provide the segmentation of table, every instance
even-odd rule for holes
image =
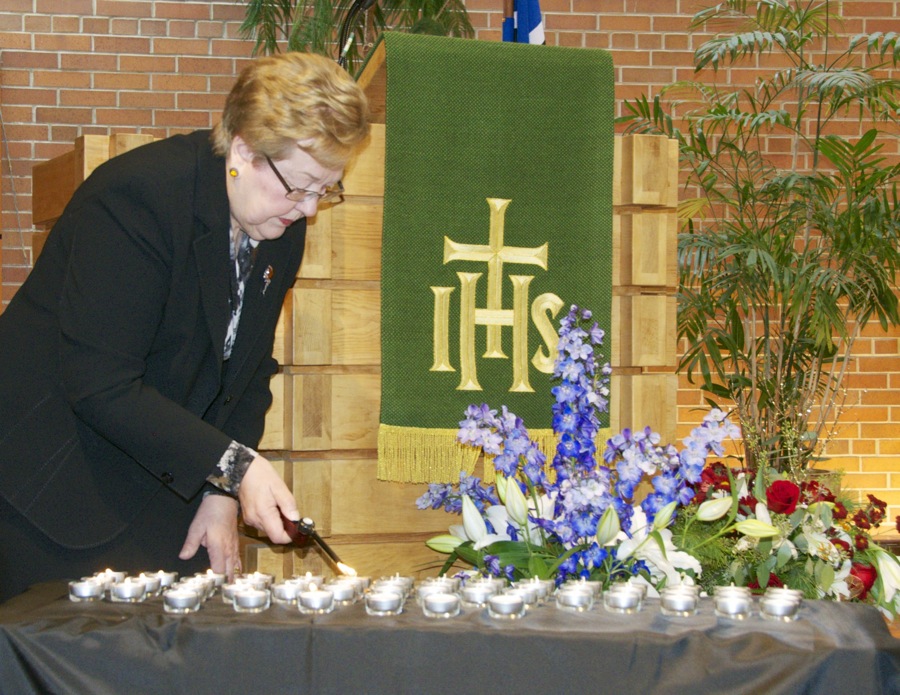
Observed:
[[[362,604],[341,608],[328,615],[311,617],[277,604],[262,614],[237,614],[217,596],[189,617],[165,614],[159,597],[142,604],[71,603],[62,584],[43,584],[0,606],[0,690],[4,693],[54,692],[77,693],[373,693],[673,693],[850,693],[900,693],[900,641],[891,636],[881,615],[868,605],[805,601],[798,622],[768,623],[756,615],[740,623],[715,617],[710,599],[702,599],[700,614],[690,618],[666,618],[651,599],[637,616],[612,615],[599,606],[584,614],[562,613],[551,604],[538,607],[519,621],[497,621],[475,609],[448,620],[427,619],[413,602],[399,617],[368,617]]]

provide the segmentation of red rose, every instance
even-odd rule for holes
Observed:
[[[770,511],[789,515],[795,511],[800,497],[800,488],[795,484],[786,480],[780,480],[773,482],[766,491],[767,505]]]
[[[780,588],[784,587],[784,583],[774,574],[770,573],[767,584],[765,588],[772,587]],[[756,590],[760,590],[761,587],[756,579],[747,583],[748,588]]]
[[[857,563],[852,563],[850,571],[850,575],[858,579],[862,586],[857,597],[861,600],[865,599],[869,590],[871,589],[877,577],[877,572],[874,567]]]

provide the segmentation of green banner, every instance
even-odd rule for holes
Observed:
[[[591,309],[608,336],[611,300],[614,82],[611,57],[602,51],[388,33],[384,36],[387,74],[385,191],[382,266],[382,388],[379,477],[411,481],[454,480],[471,462],[455,443],[455,432],[468,404],[504,405],[523,418],[529,431],[548,437],[551,425],[551,378],[559,321],[573,303]],[[609,336],[604,351],[610,356]]]

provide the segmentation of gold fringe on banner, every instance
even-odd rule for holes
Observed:
[[[458,429],[423,428],[407,427],[381,424],[379,428],[377,478],[384,481],[418,483],[458,483],[460,471],[472,476],[481,455],[481,450],[457,442]],[[553,470],[551,464],[556,452],[558,437],[551,429],[529,430],[528,434],[546,456],[545,472],[553,479]],[[487,484],[493,483],[496,478],[493,457],[486,454],[482,480]],[[598,452],[602,452],[606,441],[611,435],[611,429],[605,428],[598,433],[597,444]]]

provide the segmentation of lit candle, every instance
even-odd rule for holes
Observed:
[[[556,594],[556,604],[559,609],[574,612],[582,612],[592,609],[594,598],[593,590],[588,587],[581,588],[569,585],[560,588]]]
[[[173,586],[176,581],[178,576],[177,572],[160,570],[155,573],[160,579],[160,586],[161,590],[167,589],[169,587]]]
[[[660,610],[664,615],[672,617],[688,617],[696,614],[698,605],[698,597],[694,591],[680,588],[681,587],[673,587],[670,589],[663,589],[660,594]]]
[[[100,600],[103,596],[104,592],[104,584],[92,578],[89,578],[77,581],[70,581],[68,585],[69,591],[69,599],[74,602],[88,602]]]
[[[285,581],[287,582],[277,583],[272,586],[272,599],[277,603],[292,605],[296,603],[298,594],[302,591],[300,584],[296,582]]]
[[[424,597],[422,606],[424,615],[428,617],[437,618],[448,618],[456,616],[460,613],[460,599],[456,594],[446,593],[431,593]]]
[[[338,605],[349,605],[355,602],[358,597],[358,593],[356,584],[348,581],[339,580],[330,582],[324,587],[333,594],[334,601]]]
[[[768,593],[760,599],[760,613],[761,617],[767,620],[790,622],[797,619],[800,601],[788,596],[776,595],[768,595]]]
[[[603,596],[604,607],[610,612],[624,614],[632,614],[640,611],[642,598],[640,590],[625,584],[621,584],[612,586]]]
[[[715,612],[717,616],[737,620],[742,620],[746,618],[750,615],[752,602],[749,593],[745,596],[738,593],[730,593],[732,592],[721,593],[717,590],[714,597]]]
[[[488,599],[496,593],[494,585],[489,582],[476,582],[465,586],[461,590],[461,598],[464,603],[476,607],[482,607],[487,603]]]
[[[309,590],[300,593],[298,597],[298,609],[305,614],[321,614],[330,613],[334,608],[334,594],[329,589],[318,589],[315,584],[311,584]]]
[[[242,588],[234,592],[233,601],[233,607],[236,612],[257,613],[268,609],[270,605],[270,594],[268,590],[262,590],[250,588]]]
[[[140,602],[144,600],[146,596],[146,584],[137,578],[125,577],[123,581],[112,584],[110,588],[110,599],[115,602],[127,602],[131,603]]]
[[[183,587],[172,587],[163,594],[164,608],[165,612],[177,614],[185,614],[195,612],[200,609],[201,601],[201,597],[199,592],[194,589]]]
[[[108,568],[97,574],[107,577],[106,578],[110,583],[110,584],[122,582],[126,577],[126,573],[122,571],[115,571]]]
[[[373,591],[366,595],[365,600],[366,612],[370,615],[377,616],[396,615],[402,612],[403,601],[399,593],[392,591]]]
[[[197,575],[205,577],[209,579],[213,582],[215,588],[219,588],[224,585],[226,577],[225,573],[215,573],[212,569],[208,569],[206,573]]]
[[[148,597],[156,596],[160,593],[161,587],[161,578],[156,574],[143,572],[139,574],[139,579],[145,583],[146,587],[146,593]]]
[[[523,600],[527,608],[531,608],[537,604],[539,596],[537,586],[519,584],[507,589],[506,593],[520,596]]]
[[[526,610],[525,601],[521,595],[505,593],[492,596],[488,599],[488,613],[492,618],[499,619],[516,619],[524,616]]]

